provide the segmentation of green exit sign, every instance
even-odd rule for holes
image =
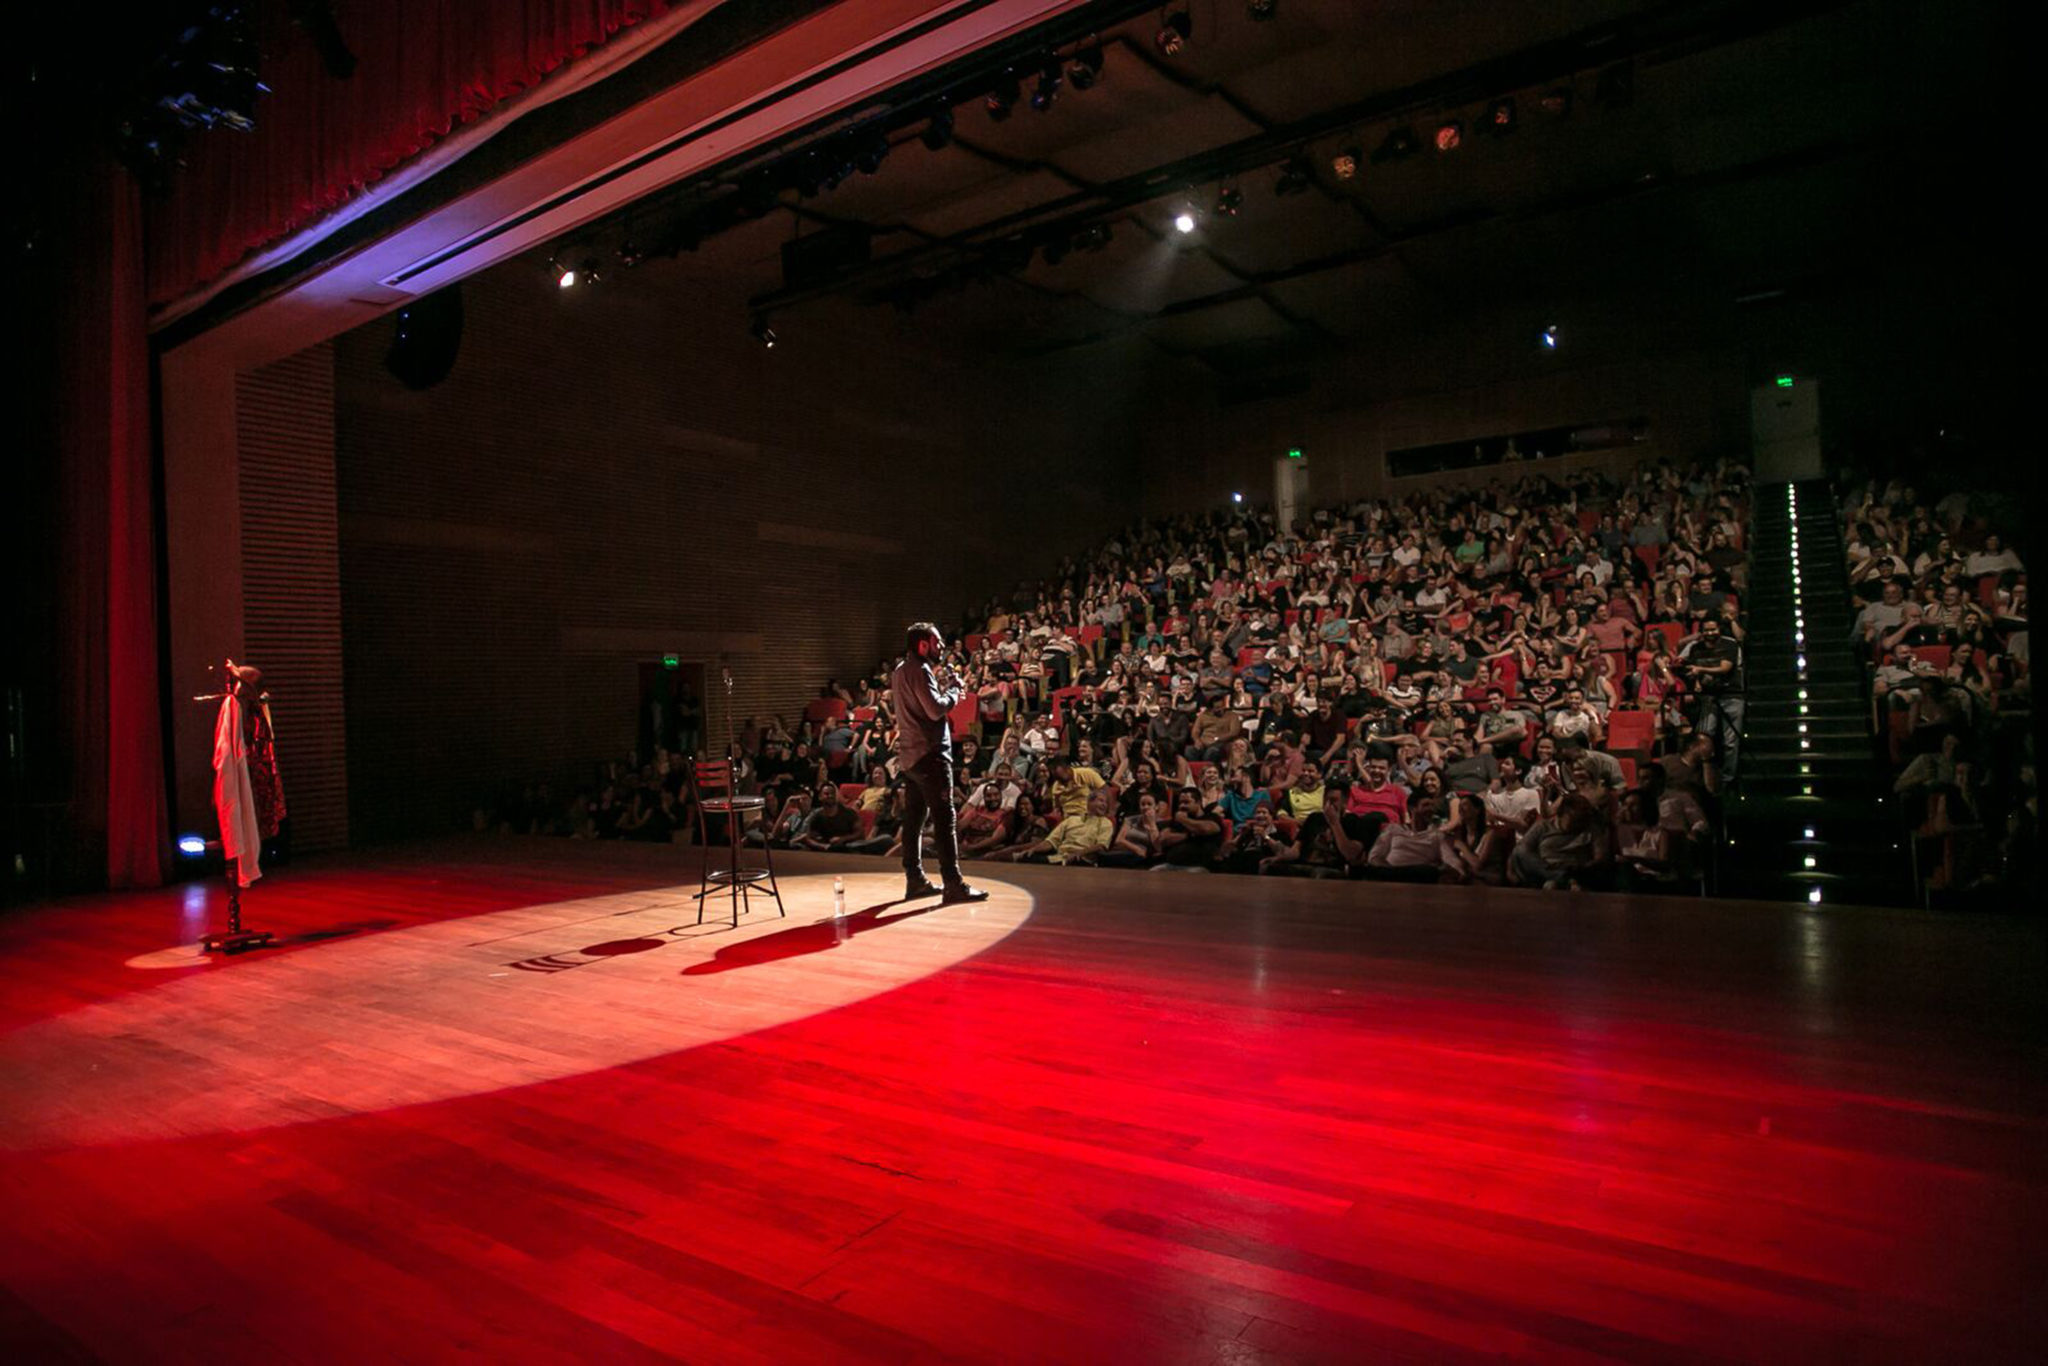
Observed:
[[[673,670],[680,668],[680,657],[676,654],[665,654],[662,661],[665,668]]]
[[[1790,375],[1780,375],[1775,378],[1777,386],[1783,388],[1789,388],[1794,387],[1794,377]]]

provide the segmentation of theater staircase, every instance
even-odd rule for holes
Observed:
[[[1746,711],[1738,780],[1725,806],[1726,826],[1717,888],[1726,895],[1826,903],[1905,905],[1914,901],[1908,854],[1894,814],[1884,804],[1890,788],[1873,749],[1865,671],[1851,639],[1853,617],[1836,510],[1825,481],[1759,484],[1753,518],[1748,593],[1744,596]]]

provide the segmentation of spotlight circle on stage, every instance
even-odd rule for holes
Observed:
[[[697,925],[696,883],[511,909],[248,958],[26,1026],[0,1040],[0,1093],[35,1093],[68,1098],[62,1115],[0,1107],[0,1150],[175,1138],[333,1118],[526,1086],[642,1061],[778,1026],[864,1001],[952,966],[998,943],[1030,917],[1032,897],[1014,884],[977,880],[991,895],[987,902],[942,907],[937,898],[901,903],[901,874],[844,873],[847,914],[833,915],[833,874],[783,877],[784,918],[760,891],[734,930],[727,901],[715,897]]]

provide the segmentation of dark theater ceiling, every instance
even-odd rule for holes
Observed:
[[[1985,64],[2000,9],[1974,0],[1936,6],[1889,0],[1826,4],[1477,3],[1469,0],[1282,0],[1272,20],[1254,22],[1241,0],[1199,0],[1142,12],[1100,32],[1102,76],[1086,91],[1065,80],[1044,113],[1029,107],[1042,59],[1016,59],[1020,98],[1006,119],[991,119],[983,101],[1001,69],[954,72],[952,137],[936,151],[924,144],[932,97],[853,111],[819,134],[840,150],[881,128],[891,145],[878,168],[809,195],[787,184],[792,161],[737,165],[723,178],[649,200],[590,234],[595,249],[642,256],[634,273],[737,292],[776,328],[799,326],[805,311],[852,303],[914,311],[937,344],[1041,355],[1128,337],[1233,374],[1299,351],[1411,334],[1442,316],[1648,291],[1724,301],[1778,297],[1907,249],[1977,172],[1971,132],[1993,95]],[[786,242],[851,229],[868,237],[868,257],[793,283],[783,269]],[[1193,23],[1184,49],[1167,57],[1156,42],[1162,15],[1186,9]],[[1514,130],[1499,136],[1483,126],[1496,99],[1514,100]],[[1412,130],[1417,147],[1404,157],[1375,155],[1398,129]],[[1355,176],[1339,177],[1335,159],[1353,147],[1363,154]],[[1460,122],[1461,145],[1439,152],[1438,129]],[[1068,73],[1086,36],[1057,48]]]

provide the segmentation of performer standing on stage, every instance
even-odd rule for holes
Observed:
[[[942,905],[987,900],[988,893],[966,884],[960,870],[953,794],[950,710],[962,700],[961,682],[944,663],[942,635],[935,625],[922,621],[907,628],[907,654],[891,675],[898,731],[897,756],[907,786],[902,841],[907,901],[941,891],[926,878],[922,865],[922,845],[927,811],[931,815],[944,886]]]

